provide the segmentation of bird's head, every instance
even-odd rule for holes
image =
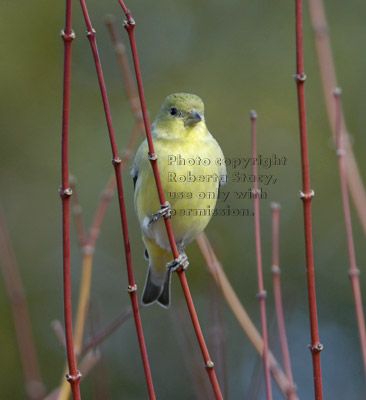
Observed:
[[[154,122],[154,127],[157,131],[161,131],[179,134],[189,131],[200,123],[205,124],[204,116],[204,105],[201,99],[196,95],[185,93],[176,93],[166,97]]]

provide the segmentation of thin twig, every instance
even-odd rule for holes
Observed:
[[[113,45],[120,69],[121,75],[123,79],[127,96],[128,101],[136,120],[139,124],[140,129],[143,131],[144,127],[139,99],[133,79],[126,53],[126,48],[118,34],[118,30],[116,24],[116,20],[114,16],[108,15],[105,20],[110,36]]]
[[[96,364],[100,359],[100,353],[98,349],[91,349],[86,354],[81,360],[80,365],[80,370],[82,373],[84,379],[90,371]],[[60,393],[62,389],[62,387],[57,387],[44,398],[43,400],[58,400],[62,394]]]
[[[322,0],[308,0],[309,5],[310,17],[314,33],[314,37],[318,60],[325,103],[329,122],[334,141],[336,137],[335,116],[334,104],[332,94],[333,89],[337,86],[336,76],[328,29],[323,2]],[[341,128],[344,139],[344,145],[346,152],[344,164],[347,177],[347,183],[365,235],[366,233],[366,193],[363,181],[361,177],[348,135],[343,114],[342,113],[341,124]]]
[[[212,275],[218,287],[222,292],[228,304],[243,330],[257,351],[262,357],[263,353],[263,341],[261,336],[240,301],[229,281],[208,240],[205,234],[203,233],[198,236],[196,240],[209,271]],[[289,381],[271,352],[269,352],[269,365],[271,373],[285,397],[291,386]],[[297,396],[294,400],[298,400]]]
[[[8,232],[4,218],[1,205],[0,203],[0,266],[3,277],[5,287],[8,297],[14,325],[16,339],[25,382],[25,389],[28,399],[33,400],[40,400],[44,394],[44,386],[41,376],[34,341],[28,309],[21,279],[12,249]]]
[[[92,384],[92,400],[97,400],[101,399],[106,400],[111,400],[108,375],[104,357],[103,352],[103,346],[94,347],[96,346],[92,347],[100,352],[100,359],[96,366],[92,376],[93,383]],[[90,304],[88,315],[89,313],[89,320],[90,332],[93,337],[96,333],[96,329],[100,326],[100,319],[98,303],[94,302]]]
[[[227,370],[226,366],[225,325],[222,310],[222,294],[217,291],[215,282],[211,274],[207,273],[208,279],[209,305],[209,312],[208,339],[208,343],[215,361],[216,371],[218,379],[224,398],[228,398]]]
[[[150,399],[155,399],[155,395],[144,337],[143,334],[137,298],[137,287],[134,281],[130,246],[127,223],[126,211],[122,183],[121,164],[121,160],[118,154],[117,146],[114,133],[110,111],[104,79],[95,38],[96,31],[92,26],[88,13],[86,5],[84,0],[80,0],[80,2],[87,28],[87,34],[91,47],[97,74],[99,84],[105,113],[108,130],[112,153],[112,161],[114,168],[117,187],[120,214],[123,237],[127,270],[128,280],[129,285],[127,290],[130,296],[133,312],[134,319],[140,350],[145,376],[148,393]]]
[[[101,357],[100,351],[97,347],[88,351],[83,358],[80,363],[80,370],[82,373],[85,377],[96,364],[99,361]]]
[[[342,124],[341,120],[342,116],[340,96],[342,91],[338,88],[334,90],[335,110],[336,124],[335,122],[336,134],[336,142],[340,180],[341,193],[345,225],[349,262],[349,268],[348,272],[351,282],[358,328],[365,376],[366,376],[366,340],[365,323],[361,292],[359,280],[359,275],[360,271],[357,267],[355,250],[353,236],[350,208],[347,187],[347,177],[345,167],[345,157],[346,153],[344,147],[344,137],[342,133]]]
[[[63,253],[63,275],[64,309],[65,333],[68,365],[69,371],[66,377],[70,384],[74,400],[79,400],[80,396],[79,383],[81,375],[77,370],[73,343],[72,320],[71,295],[70,272],[70,215],[70,198],[72,191],[69,185],[68,156],[69,122],[70,96],[71,58],[71,45],[75,35],[71,27],[71,12],[72,0],[66,0],[65,27],[61,34],[64,44],[63,92],[62,123],[61,158],[62,184],[61,183],[60,194],[62,202],[62,219]]]
[[[322,387],[320,357],[320,353],[323,347],[319,340],[315,287],[314,266],[312,237],[311,214],[311,201],[314,194],[310,187],[309,164],[306,122],[305,104],[304,85],[306,78],[303,68],[303,51],[302,28],[302,0],[296,0],[295,14],[296,20],[296,72],[295,77],[297,89],[300,138],[301,153],[302,179],[303,188],[300,197],[303,203],[305,243],[306,263],[309,313],[311,339],[310,350],[312,355],[315,397],[316,400],[322,400]]]
[[[290,359],[284,319],[282,300],[280,276],[279,257],[279,220],[280,206],[276,203],[271,203],[272,215],[272,264],[273,286],[276,315],[278,331],[280,342],[283,362],[286,375],[291,386],[290,390],[288,392],[288,400],[294,400],[296,397],[296,387],[294,384],[293,379]]]
[[[132,311],[131,306],[127,306],[110,322],[102,329],[86,340],[80,352],[82,354],[88,351],[88,350],[97,346],[100,344],[108,337],[120,326],[132,315]]]
[[[139,63],[137,53],[134,32],[135,22],[122,0],[118,0],[126,16],[126,20],[124,25],[129,37],[134,65],[138,90],[146,135],[149,151],[149,159],[153,172],[159,199],[161,205],[165,206],[165,199],[157,164],[157,157],[155,154],[145,100]],[[214,368],[214,364],[211,360],[209,354],[202,332],[185,275],[184,270],[181,265],[177,272],[180,281],[191,319],[197,338],[200,347],[204,362],[216,399],[222,399],[221,391],[217,379]],[[165,217],[164,220],[167,234],[174,259],[178,259],[179,254],[177,248],[169,218]]]
[[[120,326],[132,315],[132,311],[131,306],[127,306],[111,321],[105,327],[95,334],[85,340],[85,344],[83,346],[79,351],[79,357],[83,355],[91,349],[95,348],[102,343]],[[62,384],[61,386],[55,389],[49,394],[45,400],[62,399],[68,398],[69,392]],[[59,340],[62,347],[66,348],[64,341],[64,333],[61,326],[61,332],[60,329],[59,322],[55,320],[52,324],[52,328],[54,329],[56,335]],[[66,388],[70,388],[67,385]]]
[[[71,201],[72,205],[71,209],[74,220],[74,223],[77,236],[78,237],[79,247],[82,248],[85,246],[87,239],[87,235],[82,216],[82,208],[79,199],[77,188],[77,180],[74,176],[70,175],[69,178],[69,184],[72,191]]]
[[[55,335],[59,342],[61,346],[64,350],[66,350],[65,333],[62,325],[60,321],[58,320],[53,320],[51,323],[51,327],[55,334]]]
[[[205,377],[205,371],[200,366],[200,361],[201,355],[195,351],[196,347],[195,338],[189,326],[189,318],[186,312],[183,308],[186,305],[182,302],[174,307],[172,311],[169,314],[172,320],[175,329],[177,342],[179,345],[183,362],[190,378],[190,383],[191,381],[196,400],[203,400],[210,399],[212,391],[209,381]]]
[[[256,256],[258,291],[257,296],[259,303],[262,335],[263,341],[263,359],[266,394],[267,400],[272,400],[272,394],[268,355],[268,339],[267,324],[265,300],[266,298],[266,291],[264,290],[261,248],[260,223],[259,192],[257,176],[258,176],[257,167],[257,162],[252,162],[252,174],[254,178],[253,190],[252,191],[253,196],[254,216],[255,240]],[[250,113],[251,127],[251,152],[252,160],[257,160],[256,139],[256,126],[257,114],[253,109]]]
[[[112,174],[109,179],[101,195],[101,198],[96,210],[92,224],[89,230],[88,239],[86,245],[89,249],[90,252],[93,252],[97,240],[99,235],[101,225],[105,215],[105,213],[113,194],[116,186],[116,182],[114,174]],[[136,123],[132,131],[128,141],[125,147],[122,151],[121,164],[120,162],[121,173],[123,172],[133,153],[133,150],[137,142],[140,130],[137,123]]]

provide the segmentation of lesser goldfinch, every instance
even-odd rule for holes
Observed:
[[[171,225],[180,255],[180,259],[174,262],[163,219],[158,217],[164,212],[157,212],[160,207],[154,178],[148,157],[148,146],[145,138],[136,153],[132,170],[135,188],[135,208],[142,231],[142,236],[146,249],[145,254],[149,262],[147,275],[142,297],[142,304],[146,305],[156,302],[167,308],[170,303],[170,282],[172,267],[179,265],[188,266],[184,251],[184,246],[195,239],[205,228],[210,220],[217,201],[219,185],[226,181],[226,170],[223,153],[219,145],[207,129],[204,114],[204,104],[198,96],[185,93],[176,93],[168,96],[164,101],[152,126],[152,137],[165,198],[170,203],[171,215]]]

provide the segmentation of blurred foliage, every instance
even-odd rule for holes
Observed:
[[[268,314],[270,322],[274,320],[270,267],[270,201],[281,202],[281,265],[289,343],[299,397],[308,400],[313,394],[311,359],[307,346],[309,339],[301,204],[296,194],[301,187],[296,92],[292,76],[295,70],[294,3],[282,2],[229,0],[225,2],[208,0],[177,2],[159,0],[152,2],[138,0],[128,4],[137,23],[135,30],[147,102],[152,119],[166,95],[178,91],[194,92],[205,101],[208,127],[221,144],[226,157],[248,157],[250,145],[248,112],[254,107],[258,113],[258,152],[264,156],[283,155],[288,158],[287,166],[259,171],[276,175],[278,182],[265,188],[269,197],[261,202],[265,285],[268,290]],[[0,32],[2,53],[0,88],[0,164],[1,200],[26,291],[42,373],[49,391],[59,384],[65,356],[49,326],[53,319],[62,319],[61,207],[58,192],[60,177],[61,88],[63,47],[59,32],[64,23],[64,2],[14,2],[3,0],[0,6]],[[324,106],[306,1],[304,7],[304,41],[311,184],[316,194],[313,204],[313,227],[320,337],[326,347],[322,355],[324,398],[360,400],[365,389],[351,292],[346,272],[347,258],[336,161]],[[73,49],[70,137],[70,171],[76,176],[86,224],[90,223],[102,188],[112,170],[110,150],[99,91],[79,4],[75,1],[73,7],[73,27],[76,33]],[[366,68],[366,56],[364,51],[366,3],[360,0],[349,3],[326,0],[326,8],[339,84],[343,89],[344,111],[361,171],[365,171],[366,121],[363,74]],[[142,310],[142,318],[157,396],[161,399],[186,399],[194,396],[188,373],[181,361],[181,349],[169,314],[178,310],[173,306],[168,312],[154,306]],[[215,217],[207,230],[228,275],[248,311],[259,327],[252,218],[248,217]],[[103,326],[130,301],[125,291],[127,283],[116,198],[114,198],[105,218],[95,254],[92,300],[99,310],[99,325]],[[112,399],[141,399],[146,397],[143,375],[133,323],[129,321],[103,344],[105,372]],[[121,23],[123,17],[117,3],[92,0],[88,3],[99,46],[119,146],[123,146],[134,125],[103,17],[112,12]],[[229,399],[245,398],[252,389],[258,357],[226,306],[223,305],[226,332]],[[0,298],[2,365],[0,376],[0,398],[9,400],[25,398],[10,312],[3,284],[0,279]],[[187,274],[204,331],[208,329],[208,278],[196,245],[187,247],[192,263]],[[123,173],[136,281],[141,289],[144,282],[146,267],[140,235],[133,210],[133,189],[128,169]],[[80,273],[80,255],[74,230],[71,247],[73,302],[75,307]],[[362,270],[366,260],[363,232],[354,214],[354,233],[359,265]],[[84,398],[93,399],[95,376],[92,372],[82,383]],[[178,282],[173,280],[173,302],[176,306],[183,301]],[[271,341],[275,353],[279,355],[275,324],[269,322]],[[227,200],[231,207],[252,208],[251,200]],[[246,190],[251,186],[228,183],[226,191]],[[274,399],[282,398],[274,384]],[[365,287],[365,274],[361,274],[361,286]],[[128,38],[120,24],[122,38]]]

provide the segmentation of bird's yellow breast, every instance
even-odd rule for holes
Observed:
[[[172,212],[171,225],[177,243],[187,244],[203,231],[210,219],[216,204],[220,179],[226,174],[225,168],[220,165],[223,158],[222,152],[216,141],[207,130],[205,123],[200,123],[183,137],[179,139],[170,139],[154,134],[154,146],[164,194],[166,200],[170,203]],[[153,173],[147,157],[148,153],[148,147],[145,140],[141,145],[136,156],[134,167],[137,171],[138,176],[135,191],[135,204],[138,217],[144,233],[147,237],[154,239],[160,247],[169,248],[163,221],[161,220],[147,226],[146,222],[148,218],[160,208]]]

